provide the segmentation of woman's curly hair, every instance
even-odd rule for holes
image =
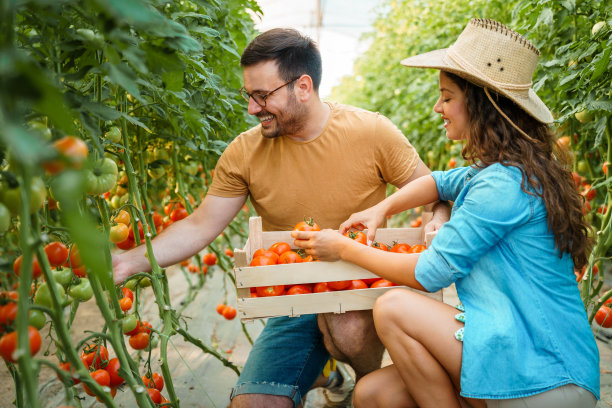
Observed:
[[[466,143],[462,151],[463,158],[483,168],[497,162],[519,168],[523,176],[522,190],[529,194],[534,194],[542,198],[547,211],[548,226],[555,236],[555,243],[561,254],[567,251],[572,257],[576,269],[580,269],[587,264],[588,256],[592,247],[592,239],[589,234],[590,228],[585,219],[582,210],[584,199],[576,189],[569,166],[572,158],[568,153],[557,148],[556,140],[548,125],[539,122],[510,100],[492,91],[488,92],[499,107],[518,127],[528,134],[531,140],[522,134],[503,118],[487,97],[483,89],[451,73],[443,72],[465,92],[470,127]],[[528,183],[532,189],[526,188]]]

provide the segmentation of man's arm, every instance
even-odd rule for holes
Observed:
[[[164,267],[175,264],[192,256],[211,243],[228,225],[245,203],[246,196],[228,198],[211,195],[207,195],[200,206],[186,218],[172,224],[152,241],[154,256],[160,266]],[[113,255],[113,270],[115,283],[120,283],[135,273],[151,270],[151,266],[145,255],[146,251],[146,245],[141,246],[117,255]]]

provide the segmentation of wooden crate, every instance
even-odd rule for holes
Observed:
[[[303,314],[322,313],[343,313],[349,311],[372,309],[377,298],[388,290],[406,286],[397,286],[385,288],[374,288],[305,294],[250,298],[250,288],[260,286],[285,285],[374,278],[378,277],[360,266],[345,261],[329,262],[315,262],[252,267],[248,266],[255,251],[260,248],[267,248],[275,242],[286,242],[293,245],[290,231],[277,231],[263,232],[261,217],[251,217],[249,221],[249,237],[244,248],[234,250],[238,315],[243,322],[259,318],[286,316],[296,317]],[[390,243],[396,241],[411,244],[429,244],[434,234],[425,235],[422,228],[382,228],[377,230],[376,240],[383,243]],[[431,293],[416,291],[438,300],[442,301],[442,292]]]

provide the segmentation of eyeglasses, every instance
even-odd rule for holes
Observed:
[[[271,91],[267,92],[254,93],[252,94],[246,91],[246,90],[243,86],[239,91],[242,96],[248,103],[251,97],[256,103],[262,107],[262,108],[266,106],[266,99],[275,92],[299,79],[302,76],[299,76]]]

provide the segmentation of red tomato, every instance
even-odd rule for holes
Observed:
[[[34,256],[32,260],[32,279],[35,279],[41,276],[42,272],[40,268],[40,266],[36,257]],[[17,276],[19,276],[21,267],[22,259],[23,255],[20,255],[14,262],[13,266],[13,270]]]
[[[256,290],[257,294],[259,297],[263,297],[278,296],[283,294],[284,292],[284,285],[273,285],[275,286],[271,286],[257,287]]]
[[[387,280],[383,279],[378,279],[378,280],[370,285],[370,288],[375,288],[388,287],[395,286],[395,284]]]
[[[302,284],[298,284],[292,286],[288,289],[286,294],[288,295],[307,294],[312,293],[312,289],[307,285]]]
[[[133,292],[129,288],[125,287],[123,288],[122,289],[122,293],[123,297],[125,297],[129,298],[133,301],[134,300],[134,296]]]
[[[74,275],[82,278],[87,276],[86,268],[84,265],[77,268],[73,268],[72,271]]]
[[[57,153],[65,157],[69,161],[71,168],[80,168],[82,163],[88,155],[88,147],[84,141],[74,136],[66,136],[57,140],[52,144]],[[55,174],[66,168],[66,162],[63,160],[57,159],[59,160],[52,160],[42,163],[45,170],[51,174]]]
[[[219,304],[216,306],[216,310],[218,314],[223,315],[223,313],[227,305],[223,304]]]
[[[234,319],[236,316],[237,312],[235,308],[231,306],[228,305],[225,309],[222,314],[225,319],[230,320]]]
[[[120,243],[128,239],[129,233],[129,229],[127,225],[119,223],[111,227],[110,231],[109,240],[113,243]]]
[[[327,286],[329,285],[325,282],[318,282],[320,283],[316,283],[313,290],[314,293],[331,292],[332,290]]]
[[[390,250],[390,252],[403,253],[410,253],[411,246],[405,243],[397,243],[393,245],[393,246]]]
[[[153,403],[157,404],[161,404],[162,400],[162,397],[160,391],[154,388],[148,388],[148,392],[149,396],[153,402]]]
[[[320,231],[320,229],[319,225],[315,223],[313,218],[305,218],[304,221],[301,221],[294,226],[293,230],[296,231]]]
[[[133,248],[135,245],[135,240],[128,237],[126,240],[115,244],[117,247],[123,250],[127,250]]]
[[[164,208],[164,212],[166,215],[170,215],[173,210],[179,208],[184,208],[183,204],[180,202],[171,202],[165,205]]]
[[[362,280],[352,280],[349,286],[346,288],[347,290],[364,289],[368,288],[368,285]]]
[[[234,253],[232,249],[228,248],[227,247],[224,251],[225,254],[229,257],[233,257],[234,255]]]
[[[47,256],[49,262],[51,266],[55,267],[60,266],[64,264],[68,258],[68,250],[66,246],[62,243],[58,241],[47,244],[44,248],[45,252]]]
[[[606,306],[601,306],[597,312],[595,316],[595,319],[597,323],[601,326],[605,328],[609,328],[612,327],[612,316],[611,314],[612,310],[610,307]]]
[[[171,221],[175,222],[183,219],[187,217],[189,214],[186,209],[182,208],[177,208],[171,211],[170,217]]]
[[[298,263],[302,262],[302,258],[296,252],[289,250],[291,251],[286,251],[281,254],[278,262],[279,264]]]
[[[10,326],[15,321],[17,314],[17,310],[18,308],[17,303],[11,302],[0,306],[0,333],[2,330],[3,326]]]
[[[250,266],[260,266],[275,265],[278,263],[270,257],[266,256],[257,256],[250,262]]]
[[[100,345],[98,353],[98,345],[93,344],[84,348],[81,354],[81,360],[85,366],[85,367],[90,368],[92,367],[96,369],[102,368],[108,361],[108,351],[104,345]]]
[[[371,246],[374,248],[385,251],[389,251],[389,249],[387,245],[377,242],[373,242]]]
[[[124,297],[119,300],[119,304],[122,311],[125,312],[129,311],[132,307],[133,301],[128,297]]]
[[[270,258],[276,263],[278,263],[279,257],[279,256],[276,252],[264,249],[257,249],[253,255],[253,259],[256,257],[261,256],[265,256]]]
[[[105,369],[109,373],[110,381],[110,386],[115,387],[123,384],[125,380],[119,375],[118,371],[120,367],[120,363],[117,357],[111,359]]]
[[[72,268],[77,268],[82,265],[82,261],[80,255],[78,247],[75,245],[73,245],[70,251],[69,260],[70,260],[70,264]]]
[[[422,222],[422,221],[419,216],[419,218],[416,219],[411,221],[410,223],[410,227],[413,228],[417,228],[421,226]]]
[[[131,224],[128,230],[128,234],[127,239],[130,240],[135,241],[135,236],[132,225]],[[144,238],[144,232],[143,227],[141,222],[139,221],[137,225],[139,232],[140,239],[143,240]]]
[[[362,244],[367,245],[367,236],[361,231],[349,231],[344,234],[344,235]]]
[[[278,255],[280,256],[283,252],[290,251],[291,249],[290,245],[288,243],[284,242],[278,242],[273,244],[267,249],[274,252]]]
[[[73,376],[75,371],[76,370],[72,367],[70,362],[64,362],[59,364],[59,368],[62,370],[69,372],[72,376],[72,380],[75,385],[81,383],[80,379],[76,378]],[[61,381],[61,379],[58,374],[58,379],[59,377]]]
[[[409,251],[411,253],[419,253],[423,252],[426,248],[426,246],[424,245],[418,244],[413,246],[412,246]]]
[[[151,333],[152,326],[149,322],[145,321],[143,321],[140,326],[138,331],[149,334]]]
[[[101,369],[98,369],[90,373],[90,374],[94,381],[98,383],[101,387],[110,387],[110,377],[109,373],[105,370]],[[84,391],[91,396],[95,396],[94,392],[88,388],[86,384],[83,384]]]
[[[18,362],[12,357],[17,347],[17,331],[13,331],[13,332],[5,334],[0,338],[0,355],[5,361],[13,363]],[[30,350],[30,355],[35,355],[40,349],[42,341],[41,337],[37,329],[32,326],[28,326],[28,331]]]
[[[217,262],[217,257],[215,253],[208,253],[204,255],[202,259],[205,264],[211,266],[216,264]]]
[[[348,288],[351,284],[351,280],[347,280],[343,281],[335,281],[327,282],[327,285],[330,289],[335,290],[344,290]]]
[[[137,350],[141,350],[146,348],[148,346],[149,342],[149,334],[144,332],[141,332],[134,335],[130,336],[129,343],[131,347]]]
[[[159,227],[163,225],[163,219],[162,215],[157,212],[153,212],[152,215],[153,222],[157,230],[159,230]]]
[[[164,386],[164,381],[162,376],[158,373],[152,373],[151,376],[147,375],[144,375],[141,377],[144,384],[146,388],[153,388],[159,391],[162,391]]]
[[[362,279],[362,280],[365,284],[369,286],[373,283],[381,279],[379,278],[370,278],[368,279]]]
[[[190,263],[188,266],[188,271],[191,273],[195,273],[199,272],[199,268],[195,265]]]

